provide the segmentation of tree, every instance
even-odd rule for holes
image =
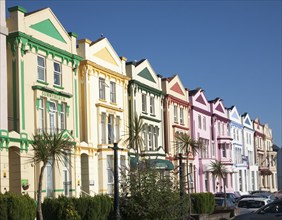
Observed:
[[[176,137],[176,144],[179,148],[181,153],[182,151],[186,156],[186,173],[188,194],[189,208],[189,212],[188,214],[190,218],[191,212],[191,197],[190,193],[189,176],[190,175],[189,170],[189,156],[191,153],[194,157],[198,151],[205,148],[204,147],[202,143],[202,142],[194,140],[186,133],[178,133],[180,134],[176,134],[175,139]]]
[[[42,195],[42,182],[45,168],[49,161],[54,161],[50,164],[53,166],[55,162],[59,167],[59,164],[64,162],[66,153],[66,150],[69,150],[72,144],[70,137],[66,133],[62,132],[58,133],[50,134],[44,131],[42,134],[34,135],[32,142],[32,147],[34,154],[32,160],[35,164],[42,163],[40,170],[39,178],[38,182],[37,201],[37,220],[42,220],[43,218],[41,205]]]
[[[218,177],[223,180],[224,190],[224,207],[226,207],[226,180],[225,176],[227,172],[227,169],[224,164],[220,161],[218,161],[216,160],[215,162],[211,161],[210,168],[210,170],[214,176]]]

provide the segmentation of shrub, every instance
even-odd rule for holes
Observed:
[[[192,195],[191,193],[192,207],[192,211],[193,213],[202,214],[211,214],[214,210],[215,203],[214,196],[212,193],[193,193]]]
[[[34,220],[36,215],[36,205],[34,200],[27,195],[20,195],[8,192],[10,193],[0,194],[0,211],[1,209],[0,215],[0,219],[3,220],[19,220],[17,219],[26,220]]]

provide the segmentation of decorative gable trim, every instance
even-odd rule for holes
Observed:
[[[185,95],[182,90],[181,87],[180,87],[178,82],[176,82],[171,88],[171,90],[182,95]]]
[[[48,36],[60,41],[64,43],[66,43],[66,41],[64,39],[53,24],[50,20],[51,19],[47,19],[45,20],[40,22],[32,25],[29,27]]]
[[[146,67],[141,71],[137,74],[137,75],[154,83],[156,83],[156,81],[155,81],[147,67]]]
[[[218,104],[216,108],[215,109],[220,112],[224,113],[224,111],[221,104]]]
[[[206,103],[202,95],[199,95],[197,99],[194,101],[196,101],[204,105],[206,105]]]

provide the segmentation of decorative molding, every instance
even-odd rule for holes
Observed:
[[[119,112],[123,112],[124,110],[123,109],[112,106],[102,103],[96,103],[96,107],[101,107],[115,111]]]

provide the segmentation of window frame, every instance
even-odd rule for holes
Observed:
[[[99,99],[104,100],[106,100],[106,97],[105,86],[106,88],[105,83],[105,79],[100,77],[99,78]]]
[[[112,103],[116,103],[116,83],[112,81],[110,83],[110,102]]]
[[[60,62],[56,61],[53,62],[54,78],[54,85],[61,86],[62,86],[62,64]],[[58,84],[56,81],[56,76],[58,76],[59,82]],[[57,64],[59,68],[59,72],[57,69],[56,71],[56,64]]]
[[[46,74],[46,57],[45,57],[41,55],[37,55],[37,78],[39,81],[46,82],[46,77],[47,79]],[[39,58],[42,58],[44,65],[44,66],[39,65]],[[39,73],[39,69],[42,70],[43,70],[43,79],[41,79],[39,75],[42,73]]]

